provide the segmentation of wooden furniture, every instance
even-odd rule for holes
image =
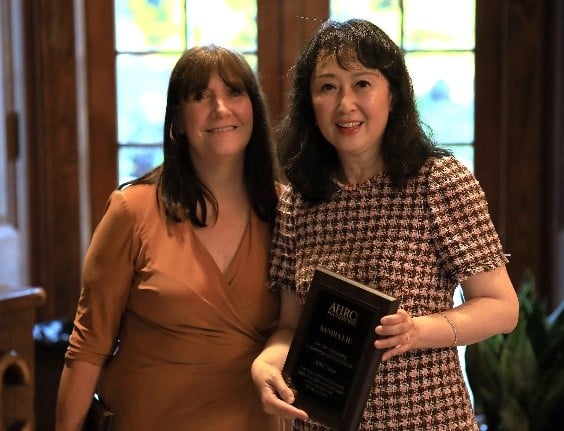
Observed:
[[[45,300],[45,294],[43,289],[38,287],[19,287],[0,285],[0,430],[13,430],[32,431],[34,427],[34,353],[33,326],[35,322],[36,310]]]

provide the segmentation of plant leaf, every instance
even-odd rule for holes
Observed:
[[[549,317],[544,299],[536,297],[534,278],[528,270],[519,290],[519,321],[514,331],[506,335],[499,335],[466,347],[466,369],[469,382],[474,395],[477,412],[484,414],[490,431],[549,431],[564,430],[564,329],[564,304],[561,304]]]
[[[539,361],[542,367],[548,367],[552,364],[564,364],[564,307],[560,307],[554,312],[558,311],[559,314],[552,314],[547,320],[548,327],[547,340],[545,347],[540,356]]]
[[[534,392],[539,380],[539,373],[537,361],[533,347],[530,340],[527,336],[526,328],[522,325],[518,324],[515,330],[506,336],[504,345],[501,352],[500,357],[499,371],[501,375],[501,383],[504,393],[516,398],[523,406],[530,406],[530,395]]]
[[[474,395],[477,408],[481,409],[486,418],[486,421],[492,429],[495,429],[495,424],[499,423],[499,414],[497,406],[502,394],[502,385],[500,384],[499,357],[499,353],[503,340],[503,336],[497,335],[481,342],[467,346],[466,351],[466,369],[470,387]]]
[[[561,410],[564,405],[564,366],[562,362],[559,362],[551,369],[545,372],[542,378],[538,383],[535,403],[531,415],[531,420],[535,425],[534,430],[549,430],[560,429],[552,427],[556,424],[548,422],[551,416],[557,416],[558,410]]]
[[[500,406],[500,416],[501,420],[499,430],[508,431],[530,431],[529,423],[529,419],[516,398],[508,395],[503,400]]]

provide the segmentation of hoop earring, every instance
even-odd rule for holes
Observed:
[[[174,136],[174,132],[173,125],[172,123],[169,128],[169,138],[172,142],[176,142],[176,140]]]

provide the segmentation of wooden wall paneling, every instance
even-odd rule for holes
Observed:
[[[540,228],[545,220],[541,212],[542,201],[541,158],[543,143],[544,108],[543,91],[544,58],[543,43],[543,3],[532,0],[527,0],[520,2],[505,2],[507,9],[507,42],[504,49],[506,78],[506,92],[503,96],[506,100],[508,122],[506,124],[508,179],[507,183],[508,201],[507,227],[510,240],[508,246],[512,254],[510,267],[517,269],[513,273],[515,282],[519,282],[525,269],[532,269],[540,285],[544,286],[543,254],[547,253],[540,234]]]
[[[550,215],[550,221],[541,225],[545,228],[543,235],[550,243],[550,248],[555,251],[550,257],[548,271],[551,277],[549,282],[554,288],[553,300],[551,305],[555,307],[564,300],[564,155],[564,2],[557,0],[552,0],[545,11],[547,23],[547,29],[545,41],[547,48],[547,75],[545,91],[546,107],[548,114],[546,118],[547,122],[545,139],[549,146],[550,150],[544,153],[545,163],[548,171],[545,186],[547,194],[544,212]]]
[[[0,80],[1,80],[0,89],[3,93],[2,100],[4,104],[3,109],[0,109],[5,115],[0,121],[5,121],[6,157],[7,210],[6,221],[16,228],[18,228],[17,180],[17,163],[19,156],[18,125],[18,116],[15,110],[14,103],[14,78],[13,73],[14,67],[12,49],[13,41],[11,16],[12,12],[11,3],[4,1],[0,3],[0,48],[2,51],[2,66]]]
[[[84,9],[86,66],[87,141],[88,157],[88,188],[90,196],[90,228],[87,232],[88,239],[104,212],[109,195],[116,188],[118,180],[117,175],[118,167],[116,79],[114,14],[114,0],[98,0],[94,2],[89,0],[82,0]]]
[[[270,110],[275,123],[284,114],[287,102],[289,83],[289,72],[305,42],[322,21],[327,19],[329,15],[329,0],[306,2],[299,0],[258,0],[259,38],[259,69],[264,87],[271,105]]]
[[[508,269],[515,284],[519,286],[526,270],[533,270],[539,291],[548,296],[551,290],[546,263],[552,252],[542,231],[542,224],[546,222],[546,215],[541,212],[545,202],[542,176],[546,175],[543,154],[547,151],[544,130],[547,111],[544,87],[547,55],[544,34],[546,22],[546,3],[533,0],[521,0],[492,2],[483,0],[478,0],[476,13],[477,19],[476,42],[476,144],[476,174],[486,192],[494,221],[500,232],[504,247],[511,255]]]
[[[78,292],[80,269],[77,154],[76,99],[73,0],[25,0],[23,11],[24,42],[26,55],[26,102],[27,108],[26,129],[28,133],[24,149],[27,153],[29,182],[28,196],[30,217],[30,276],[32,284],[43,287],[47,296],[46,305],[39,310],[40,321],[55,318],[71,309],[75,309]]]
[[[550,31],[548,43],[550,48],[548,69],[550,72],[551,86],[546,90],[553,96],[551,105],[548,108],[552,114],[550,117],[552,127],[550,129],[551,134],[550,139],[553,144],[556,164],[555,169],[557,174],[554,185],[556,210],[558,214],[558,229],[564,231],[564,2],[555,0],[551,3],[553,7],[546,12],[549,14]]]
[[[504,136],[506,121],[501,88],[500,88],[502,73],[501,65],[503,33],[505,25],[502,21],[501,2],[482,1],[478,0],[476,6],[475,89],[475,172],[486,193],[489,205],[489,209],[504,246],[507,246],[506,212],[502,210],[506,203],[506,140]]]
[[[282,13],[284,50],[281,54],[282,67],[286,77],[282,88],[284,96],[288,94],[289,86],[289,80],[291,77],[291,69],[304,45],[314,31],[329,15],[329,1],[305,2],[298,0],[292,1],[283,1]]]
[[[257,5],[258,39],[258,63],[259,79],[265,93],[269,107],[270,118],[275,122],[282,111],[285,102],[282,91],[283,83],[283,77],[281,73],[280,60],[280,52],[282,45],[282,36],[280,15],[281,3],[277,0],[258,0]]]

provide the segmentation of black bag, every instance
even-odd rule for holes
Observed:
[[[84,426],[83,431],[111,431],[112,422],[115,415],[115,413],[107,409],[97,394],[95,394],[88,412]]]

